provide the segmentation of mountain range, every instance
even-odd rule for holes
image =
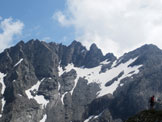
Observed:
[[[162,99],[162,50],[156,46],[151,44],[147,44],[125,54],[119,58],[115,57],[113,53],[107,53],[105,56],[100,49],[93,43],[88,51],[80,42],[74,41],[68,46],[52,42],[48,43],[37,40],[31,40],[25,43],[21,41],[14,46],[4,50],[0,55],[0,122],[122,122],[126,120],[131,116],[141,111],[149,108],[148,99],[153,95],[160,100]],[[156,109],[162,109],[162,105],[157,105]]]

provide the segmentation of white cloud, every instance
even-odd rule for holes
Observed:
[[[67,26],[71,25],[71,21],[69,19],[68,21],[66,17],[63,13],[59,11],[57,12],[53,15],[53,19],[57,19],[59,23],[63,26]]]
[[[152,43],[157,45],[162,48],[162,33],[161,35],[162,29],[162,0],[67,0],[66,7],[65,11],[59,11],[53,15],[58,20],[62,26],[74,26],[76,33],[76,39],[82,42],[88,46],[90,44],[94,42],[105,52],[113,52],[119,55],[126,51],[136,47],[145,43]]]
[[[0,21],[0,28],[2,31],[2,33],[0,33],[0,52],[4,50],[6,48],[10,46],[11,46],[11,45],[13,41],[13,37],[16,35],[22,34],[21,33],[24,26],[24,24],[20,21],[19,20],[15,21],[11,18],[6,18],[8,19],[4,19],[3,21]]]
[[[49,37],[45,37],[41,40],[46,41],[48,41],[52,39]]]

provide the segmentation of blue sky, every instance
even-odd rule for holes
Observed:
[[[0,3],[0,15],[3,19],[7,18],[12,17],[14,22],[15,21],[20,20],[24,25],[21,36],[20,35],[13,38],[14,42],[11,43],[15,43],[21,40],[27,41],[33,38],[35,39],[37,38],[41,40],[54,41],[59,43],[63,42],[65,44],[69,44],[74,38],[72,28],[67,28],[61,27],[57,21],[52,18],[53,14],[59,10],[64,10],[65,6],[65,0],[1,0]]]
[[[92,43],[96,43],[99,48],[102,49],[103,53],[113,52],[115,55],[119,56],[146,43],[151,43],[156,45],[162,48],[162,7],[162,0],[0,0],[0,51],[11,46],[15,44],[21,40],[27,41],[31,39],[37,39],[47,41],[54,41],[58,43],[62,43],[66,45],[70,44],[74,40],[79,41],[88,48],[89,48]]]

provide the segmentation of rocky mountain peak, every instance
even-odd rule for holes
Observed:
[[[89,51],[88,49],[87,51],[86,47],[83,46],[80,42],[74,41],[67,47],[63,48],[64,49],[61,51],[65,51],[63,58],[62,56],[62,60],[61,64],[65,66],[69,63],[74,63],[74,65],[79,67],[82,66],[89,68],[95,67],[95,66],[99,65],[100,62],[106,59],[106,57],[110,58],[114,58],[113,59],[114,61],[115,56],[113,57],[113,55],[112,55],[108,57],[108,54],[107,56],[103,56],[102,51],[95,45],[97,44],[92,44]]]
[[[137,55],[135,56],[139,55],[137,56],[142,55],[151,55],[155,53],[161,53],[162,51],[156,46],[152,44],[146,44],[128,53],[124,54],[125,55],[134,55],[132,56]]]
[[[100,49],[99,49],[93,44],[88,52],[87,52],[84,63],[85,65],[85,67],[92,68],[90,67],[94,67],[98,65],[99,65],[99,64],[103,59],[103,55]]]
[[[129,66],[139,65],[141,64],[148,65],[148,63],[152,63],[149,61],[154,60],[153,62],[157,62],[161,60],[162,56],[162,52],[161,49],[160,49],[156,46],[152,44],[146,44],[134,50],[127,53],[126,53],[118,59],[118,64],[124,63],[131,59],[134,59],[132,58],[138,57],[136,61],[132,64]]]
[[[137,49],[135,50],[148,51],[154,51],[152,52],[156,51],[160,51],[160,50],[156,45],[152,44],[146,44]]]
[[[109,61],[113,61],[117,59],[114,55],[113,53],[108,53],[104,56],[104,60],[107,59]]]
[[[121,122],[139,111],[146,109],[148,106],[148,99],[151,93],[160,98],[162,98],[161,82],[162,80],[162,51],[153,45],[145,45],[135,50],[125,54],[118,59],[111,53],[103,55],[101,50],[94,44],[91,45],[90,50],[87,50],[80,42],[74,41],[68,46],[58,44],[53,42],[49,43],[37,40],[31,40],[25,43],[21,40],[17,45],[7,49],[0,54],[0,122],[24,122],[28,121],[33,122],[96,122],[106,121],[113,122]]]
[[[41,41],[37,39],[32,39],[30,40],[26,43],[31,43],[32,44],[36,43],[40,43]]]
[[[90,50],[98,50],[98,48],[96,44],[94,43],[90,46]]]
[[[17,45],[24,45],[25,44],[23,40],[22,40],[18,42]]]
[[[75,40],[68,46],[73,46],[71,47],[77,46],[81,46],[83,45],[79,42]]]

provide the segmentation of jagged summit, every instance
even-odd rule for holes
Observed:
[[[152,44],[146,44],[142,46],[141,47],[136,49],[136,50],[147,51],[160,51],[160,50],[156,45]]]
[[[162,50],[157,47],[156,45],[150,44],[146,44],[134,50],[129,52],[130,53],[123,54],[126,55],[142,55],[146,54],[149,55],[150,54],[151,55],[155,53],[156,54],[157,53],[161,53],[162,51]]]
[[[31,52],[37,50],[42,50],[53,51],[53,53],[58,53],[59,55],[58,60],[62,61],[61,62],[61,65],[65,66],[69,63],[74,63],[74,65],[80,67],[80,66],[89,67],[94,67],[98,65],[99,65],[99,63],[107,58],[109,59],[107,60],[111,60],[116,58],[113,54],[110,56],[105,56],[103,55],[101,50],[94,44],[92,44],[90,50],[88,50],[79,42],[74,40],[69,46],[65,46],[61,44],[56,45],[55,43],[48,43],[41,41],[32,39],[26,43],[22,42],[17,44],[18,45],[24,46],[22,50],[27,50],[26,52],[27,53],[28,51]],[[28,50],[29,49],[29,47],[31,51]]]
[[[90,46],[90,50],[94,50],[98,49],[97,45],[94,43]]]
[[[74,40],[69,46],[74,46],[78,45],[82,46],[82,44],[78,41]]]
[[[127,62],[129,59],[133,58],[138,57],[138,60],[132,64],[132,66],[135,65],[143,64],[146,62],[144,61],[151,60],[155,60],[155,62],[161,59],[162,57],[162,50],[160,49],[156,46],[152,44],[146,44],[134,50],[127,53],[126,53],[118,59],[118,62],[119,64]]]

